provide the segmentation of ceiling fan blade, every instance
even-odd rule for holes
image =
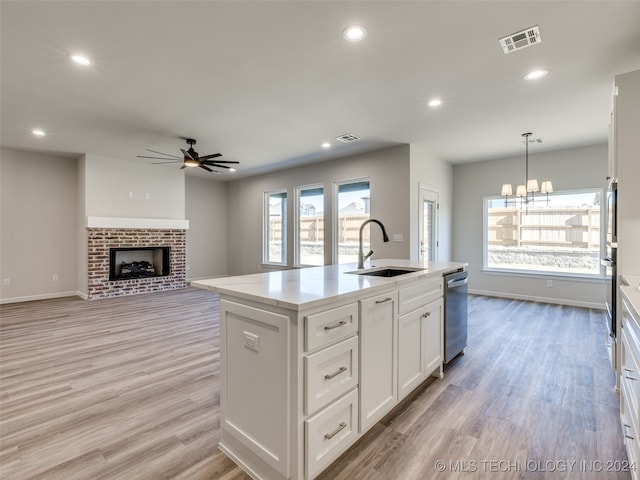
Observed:
[[[205,160],[201,162],[208,165],[219,164],[238,164],[241,162],[235,161],[230,161],[212,160]]]
[[[177,160],[175,161],[171,161],[157,162],[153,162],[152,165],[161,164],[176,163],[180,163],[183,161],[181,160]]]
[[[234,168],[233,167],[225,166],[227,165],[222,165],[214,163],[210,163],[212,164],[206,164],[216,168],[222,168],[230,170]]]
[[[181,150],[185,158],[188,158],[192,160],[195,160],[188,151],[185,150],[181,148],[180,150]]]
[[[222,154],[218,153],[214,153],[216,154],[212,154],[198,157],[201,159],[199,160],[205,160],[222,156]]]
[[[155,151],[150,149],[146,149],[147,151],[158,154],[164,155],[170,157],[176,158],[179,159],[180,157],[171,154],[167,154],[162,152]]]
[[[200,166],[199,164],[199,167],[204,169],[210,172],[214,173],[214,171],[206,166],[201,164]]]
[[[146,156],[142,156],[138,155],[137,158],[157,159],[168,161],[171,161],[167,158],[158,157]],[[178,158],[177,160],[173,161],[172,159],[171,162],[179,162],[183,160]]]

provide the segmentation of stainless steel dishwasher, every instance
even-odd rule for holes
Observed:
[[[462,268],[444,275],[444,279],[445,291],[444,296],[445,300],[444,319],[444,335],[445,339],[444,344],[444,364],[448,363],[455,357],[464,350],[467,345],[467,306],[468,272]]]

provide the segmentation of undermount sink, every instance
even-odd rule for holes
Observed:
[[[384,268],[378,268],[372,269],[351,271],[345,273],[360,275],[374,276],[385,277],[393,277],[407,274],[412,273],[423,270],[419,268],[395,267],[388,267]]]

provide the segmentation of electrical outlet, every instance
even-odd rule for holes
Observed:
[[[11,285],[11,281],[10,278],[5,278],[3,281],[3,285],[5,286],[9,286]]]
[[[393,234],[392,239],[393,237],[393,242],[403,242],[403,234]]]
[[[133,191],[129,191],[128,193],[128,197],[131,198],[135,197],[134,196],[134,192]]]
[[[53,276],[52,281],[57,282],[59,281],[59,275],[57,274],[53,274]]]
[[[190,271],[190,266],[188,263],[185,268],[186,268],[186,271]]]
[[[253,350],[257,352],[259,351],[259,336],[246,331],[244,331],[245,341],[244,346],[249,349]]]
[[[553,286],[553,281],[551,280],[547,280],[546,286],[549,288],[552,288]]]
[[[144,196],[145,200],[149,200],[151,196],[150,193],[149,194],[148,192],[144,194]]]

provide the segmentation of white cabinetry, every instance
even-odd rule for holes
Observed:
[[[437,376],[442,376],[442,367],[444,356],[443,319],[443,299],[440,299],[427,306],[423,317],[422,334],[422,347],[424,369],[426,376],[437,370]]]
[[[303,391],[305,402],[304,413],[307,417],[304,421],[304,461],[306,478],[313,478],[336,458],[354,441],[358,431],[358,396],[359,362],[358,319],[358,305],[356,302],[304,316],[305,355],[303,357],[305,381]]]
[[[361,355],[360,386],[360,432],[366,431],[394,406],[397,400],[396,359],[397,325],[397,311],[398,295],[397,291],[391,291],[360,301],[360,351]]]
[[[337,295],[310,305],[280,305],[276,302],[223,294],[220,302],[221,346],[221,434],[219,448],[254,478],[268,480],[312,480],[433,372],[441,373],[443,357],[442,272],[429,276],[397,281],[371,291],[343,296]]]
[[[631,287],[621,287],[621,340],[620,357],[621,361],[620,382],[620,410],[622,430],[625,444],[630,465],[637,466],[640,459],[640,410],[639,406],[640,392],[640,316],[631,300],[640,300],[640,291]],[[638,480],[638,469],[632,469],[631,473],[634,480]]]
[[[442,375],[443,350],[443,321],[442,278],[435,278],[425,282],[404,288],[399,291],[398,363],[398,398],[402,399],[424,380],[431,373],[437,370],[438,377]]]
[[[610,148],[612,154],[613,162],[610,167],[618,180],[617,211],[617,274],[637,274],[640,270],[640,250],[638,246],[640,239],[640,221],[638,221],[638,205],[640,205],[640,190],[637,185],[637,180],[640,176],[640,163],[638,159],[638,132],[640,132],[640,70],[615,76],[615,87],[617,91],[617,96],[614,100],[614,106],[613,131]]]
[[[287,353],[287,347],[289,342],[290,320],[288,316],[222,299],[220,304],[221,340],[221,356],[224,360],[221,373],[221,442],[236,445],[236,449],[251,452],[252,458],[260,459],[265,476],[278,474],[286,479],[290,472],[288,435],[290,424],[290,359]]]

